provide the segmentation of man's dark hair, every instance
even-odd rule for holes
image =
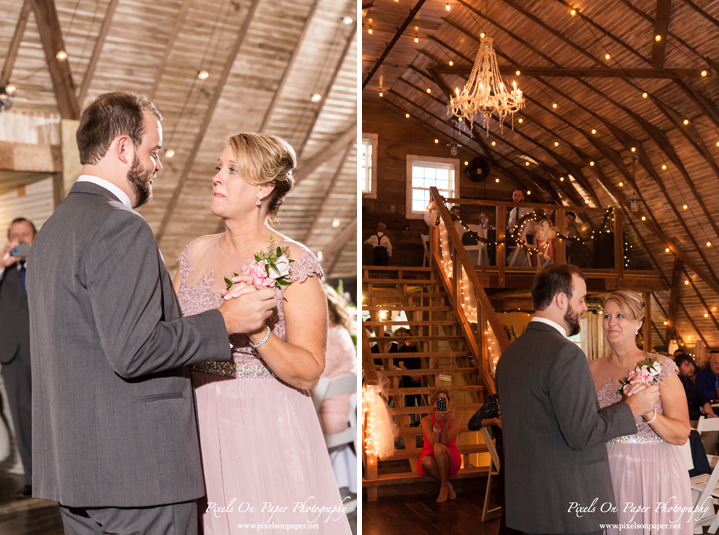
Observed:
[[[585,278],[579,269],[573,266],[564,264],[551,264],[540,271],[535,277],[531,293],[533,300],[533,304],[535,311],[540,311],[544,310],[549,306],[556,295],[560,293],[564,293],[568,299],[572,299],[573,287],[572,275],[576,275],[584,280]]]
[[[678,354],[684,353],[685,352],[681,349],[677,349],[675,350],[673,355],[676,356]]]
[[[690,356],[685,353],[682,352],[677,355],[675,355],[674,362],[675,363],[677,367],[679,367],[685,362],[690,362],[694,365],[694,359]]]
[[[141,145],[144,132],[144,110],[150,111],[160,122],[163,118],[152,102],[145,97],[123,92],[109,92],[101,95],[97,98],[83,111],[76,136],[81,161],[82,165],[93,165],[98,163],[105,155],[112,141],[119,136],[126,135],[130,138],[135,148]]]
[[[576,214],[574,212],[570,211],[568,212],[566,212],[565,217],[571,215],[576,221]]]
[[[512,192],[513,194],[515,191],[519,191],[523,193],[521,194],[525,194],[522,192],[525,190],[521,189],[523,188],[517,187],[513,189]]]
[[[37,235],[37,230],[33,222],[23,217],[18,217],[13,220],[10,224],[7,231],[8,241],[10,238],[10,231],[13,225],[17,223],[25,222],[29,224],[31,226],[33,233],[34,236]]]

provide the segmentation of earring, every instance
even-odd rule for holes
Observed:
[[[639,330],[636,330],[635,333],[635,335],[638,335]]]
[[[256,203],[256,204],[258,207],[261,206],[261,202],[260,198],[257,198]]]

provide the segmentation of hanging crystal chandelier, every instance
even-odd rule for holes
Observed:
[[[479,48],[471,74],[461,93],[457,88],[455,96],[451,98],[448,108],[455,116],[471,123],[480,114],[482,118],[482,124],[488,133],[490,117],[496,112],[501,130],[504,120],[508,114],[512,115],[524,107],[525,103],[522,91],[517,88],[516,81],[512,83],[513,89],[508,91],[500,75],[493,44],[493,39],[485,36],[481,38]]]

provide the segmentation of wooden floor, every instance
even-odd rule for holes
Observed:
[[[499,528],[499,517],[483,523],[481,520],[484,495],[459,494],[456,500],[449,500],[442,504],[436,503],[436,496],[406,496],[395,498],[382,498],[376,502],[363,501],[362,535],[443,535],[447,534],[458,535],[497,535]]]
[[[58,505],[54,502],[31,498],[16,499],[12,496],[23,487],[23,477],[0,472],[0,535],[63,535],[64,533]]]

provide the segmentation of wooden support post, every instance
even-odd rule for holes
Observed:
[[[652,301],[651,292],[643,292],[643,296],[645,304],[645,316],[643,326],[644,351],[649,352],[653,351],[652,340]]]
[[[683,266],[683,261],[678,255],[675,259],[672,275],[669,306],[667,317],[667,326],[665,338],[665,351],[668,351],[670,342],[674,338],[676,331],[676,324],[677,310],[679,303],[679,295],[681,287],[680,282]]]
[[[506,207],[503,205],[498,205],[496,209],[496,234],[497,238],[496,257],[498,272],[498,288],[505,288],[505,272],[507,248],[505,243],[504,243],[506,227]]]

